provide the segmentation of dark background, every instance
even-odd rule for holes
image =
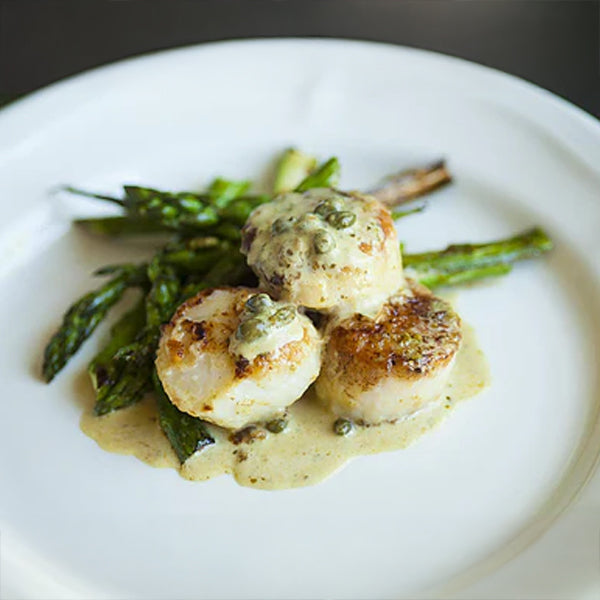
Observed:
[[[159,49],[208,41],[248,37],[294,36],[326,36],[384,41],[433,50],[465,58],[515,74],[563,96],[596,116],[600,116],[600,2],[594,0],[232,0],[0,0],[0,95],[9,98],[23,94],[74,73],[121,58]]]

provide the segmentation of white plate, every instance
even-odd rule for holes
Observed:
[[[511,77],[447,57],[389,46],[345,41],[273,40],[225,43],[166,52],[93,71],[37,93],[0,113],[0,184],[1,368],[0,548],[3,598],[378,598],[455,595],[466,598],[592,598],[599,593],[600,478],[596,475],[574,505],[572,501],[592,472],[599,448],[598,386],[600,247],[600,127],[595,120],[546,92]],[[446,156],[457,183],[432,200],[430,211],[401,222],[400,233],[410,250],[442,246],[451,241],[490,239],[540,224],[554,236],[558,248],[548,260],[521,265],[506,279],[460,293],[460,312],[475,326],[492,366],[493,388],[459,407],[442,426],[405,451],[358,459],[321,486],[274,493],[241,488],[226,476],[203,484],[185,482],[170,470],[154,470],[133,458],[106,453],[78,430],[82,396],[88,398],[84,369],[101,331],[51,387],[38,377],[42,347],[66,306],[94,283],[88,274],[97,266],[143,252],[127,244],[114,246],[67,229],[71,208],[47,193],[56,184],[67,182],[94,189],[114,190],[125,181],[175,188],[198,187],[216,174],[243,177],[263,172],[275,152],[292,143],[324,157],[334,153],[342,159],[344,187],[364,187],[390,171]]]

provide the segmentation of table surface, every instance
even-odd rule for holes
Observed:
[[[72,74],[126,57],[160,49],[217,40],[254,37],[319,36],[375,40],[428,49],[464,58],[517,75],[554,92],[595,115],[600,117],[600,2],[591,0],[464,0],[460,2],[444,0],[60,0],[0,0],[0,96],[6,100],[26,93]]]

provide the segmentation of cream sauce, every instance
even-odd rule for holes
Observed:
[[[254,310],[248,309],[248,303],[240,315],[240,322],[236,330],[230,337],[229,346],[230,353],[237,356],[242,356],[252,362],[258,355],[273,353],[289,343],[300,341],[304,336],[304,326],[294,305],[273,301],[265,294],[263,294],[269,304]],[[257,334],[251,331],[250,335],[246,335],[243,328],[249,324],[256,324],[263,325],[262,330]]]
[[[90,409],[81,418],[81,430],[107,451],[133,455],[153,467],[169,467],[178,469],[182,477],[196,481],[204,481],[223,474],[232,474],[240,485],[264,489],[286,489],[316,484],[336,471],[353,457],[396,450],[406,447],[423,434],[441,422],[457,403],[477,394],[489,384],[490,378],[488,364],[477,342],[472,328],[464,325],[464,339],[444,394],[440,402],[396,423],[369,427],[355,427],[354,432],[346,437],[337,436],[331,431],[335,417],[319,405],[310,391],[289,409],[289,426],[283,433],[275,434],[266,432],[266,438],[249,443],[234,444],[229,441],[227,431],[214,426],[209,426],[216,443],[193,456],[181,466],[159,426],[153,399],[149,397],[137,405],[97,418]]]
[[[372,310],[403,285],[400,249],[388,208],[374,198],[354,193],[343,193],[323,188],[300,193],[293,192],[281,195],[254,210],[243,229],[242,252],[247,254],[248,264],[260,279],[260,287],[276,298],[313,309],[328,310],[348,304],[348,312]]]

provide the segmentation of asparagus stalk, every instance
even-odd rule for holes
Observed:
[[[65,365],[106,316],[108,312],[121,298],[125,290],[129,287],[143,285],[145,278],[143,269],[135,266],[124,266],[116,270],[113,278],[98,289],[87,294],[72,305],[67,312],[59,329],[52,337],[45,349],[42,371],[46,381],[50,382]]]
[[[492,276],[502,275],[509,272],[513,263],[520,260],[537,257],[552,249],[553,243],[541,228],[534,228],[517,235],[506,239],[480,244],[464,244],[452,245],[443,250],[416,254],[404,254],[403,259],[406,274],[430,288],[464,283]]]
[[[172,229],[156,221],[148,219],[134,219],[124,216],[113,216],[109,217],[79,219],[74,221],[76,225],[91,233],[115,237],[130,235],[138,235],[168,232],[172,233]]]
[[[116,410],[128,407],[140,401],[145,393],[150,390],[149,380],[155,351],[158,340],[158,334],[144,327],[132,343],[123,347],[116,353],[111,362],[111,371],[113,376],[108,384],[98,387],[94,412],[98,417]]]
[[[140,186],[124,186],[125,198],[119,199],[104,195],[88,192],[71,187],[63,188],[67,191],[80,195],[108,201],[119,204],[125,211],[125,216],[78,220],[80,225],[94,232],[115,235],[146,233],[174,230],[184,233],[201,231],[224,224],[243,225],[252,210],[257,206],[271,199],[266,195],[245,195],[241,193],[249,187],[249,182],[239,182],[217,179],[213,183],[206,194],[198,194],[190,192],[173,193]]]
[[[232,223],[224,222],[217,225],[212,228],[208,228],[205,232],[207,236],[214,236],[220,239],[232,242],[236,242],[238,246],[241,240],[241,227]]]
[[[101,200],[116,204],[122,207],[126,204],[123,199],[116,198],[112,196],[97,193],[84,190],[71,186],[58,187],[58,189],[73,194],[89,198]]]
[[[335,187],[339,179],[340,165],[338,159],[333,157],[318,167],[315,171],[310,174],[296,187],[296,191],[303,192],[313,188],[330,188]]]
[[[154,358],[160,335],[160,325],[168,320],[178,303],[180,294],[180,283],[173,267],[162,265],[158,254],[148,267],[148,277],[151,282],[151,287],[145,301],[146,324],[133,342],[119,349],[113,359],[115,379],[112,385],[100,388],[94,410],[98,416],[137,403],[151,387],[151,377]]]
[[[251,185],[250,181],[245,180],[239,181],[228,180],[219,177],[212,182],[207,191],[207,195],[211,204],[220,209],[225,207],[232,201],[246,193]]]
[[[226,206],[221,209],[218,214],[220,220],[225,223],[229,223],[240,227],[244,225],[250,214],[254,209],[260,205],[270,201],[272,197],[262,194],[260,195],[253,195],[241,196],[235,199]]]
[[[114,357],[121,348],[133,342],[145,324],[145,304],[143,298],[133,309],[125,313],[113,326],[110,331],[110,339],[108,343],[95,357],[88,366],[88,372],[91,378],[94,389],[98,395],[101,389],[114,384],[118,375],[117,366]]]
[[[215,443],[214,439],[209,434],[203,421],[180,411],[171,403],[164,390],[155,369],[152,370],[152,382],[158,410],[160,425],[176,453],[181,463],[185,462],[194,453]]]
[[[429,193],[451,182],[452,178],[445,165],[445,161],[439,161],[429,166],[417,168],[404,171],[390,177],[380,186],[371,191],[370,193],[389,206],[396,206],[410,201],[418,197]]]
[[[173,267],[179,276],[190,275],[200,276],[213,267],[224,255],[237,254],[237,249],[231,242],[212,236],[200,236],[171,242],[155,255],[153,260],[159,264]],[[107,275],[120,272],[123,268],[130,268],[131,264],[109,264],[95,271],[95,275]],[[146,281],[150,280],[146,276]]]
[[[112,237],[119,237],[133,235],[141,235],[167,233],[174,234],[173,229],[165,226],[159,222],[148,219],[134,219],[122,216],[111,216],[113,217],[91,218],[74,220],[75,224],[90,233]],[[214,236],[224,240],[240,242],[241,237],[240,226],[229,222],[223,222],[213,226],[200,229],[204,236]],[[177,229],[177,233],[185,235],[193,235],[199,232],[192,229],[187,230],[182,227]]]
[[[148,268],[148,276],[152,284],[152,286],[146,298],[146,327],[158,328],[164,323],[169,320],[176,306],[177,299],[180,292],[180,282],[173,268],[163,263],[160,255],[152,260]]]
[[[217,209],[209,203],[209,199],[206,195],[196,194],[190,192],[174,193],[162,191],[144,187],[128,185],[124,187],[125,194],[124,207],[128,215],[132,218],[148,219],[158,221],[167,227],[174,229],[182,227],[200,228],[217,224],[219,220]]]
[[[206,194],[196,194],[191,192],[173,193],[140,186],[127,185],[123,187],[125,196],[121,199],[68,186],[62,189],[68,192],[86,197],[108,201],[119,205],[124,209],[127,217],[132,220],[151,221],[169,229],[176,229],[182,227],[200,228],[216,224],[219,220],[216,207],[211,205],[211,198]],[[84,221],[84,225],[100,227],[103,225]]]
[[[425,204],[413,208],[405,210],[395,210],[391,211],[391,215],[394,220],[398,220],[413,214],[419,213],[425,210]]]
[[[304,153],[294,148],[289,148],[282,155],[277,165],[273,188],[273,193],[278,194],[291,191],[297,188],[312,172],[315,168],[317,163],[316,158],[310,155]]]
[[[450,287],[468,284],[485,279],[506,275],[512,271],[513,265],[506,263],[500,263],[485,266],[479,268],[475,267],[446,273],[441,272],[434,275],[425,275],[417,274],[414,278],[431,289],[435,289],[445,287]]]
[[[190,277],[183,288],[181,298],[181,302],[189,298],[206,289],[222,285],[245,285],[254,286],[256,282],[254,275],[247,265],[245,258],[238,250],[233,250],[227,253],[224,253],[221,257],[208,272],[201,276],[194,276]]]
[[[231,262],[237,263],[241,261],[248,272],[244,259],[238,249],[237,244],[211,237],[192,238],[166,249],[161,259],[162,263],[173,266],[180,275],[188,275],[205,280],[210,279],[210,274],[218,270],[218,283],[226,282],[230,279],[227,272],[227,268]]]

